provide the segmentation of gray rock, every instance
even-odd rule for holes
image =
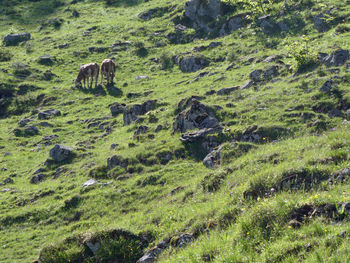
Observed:
[[[53,64],[56,59],[54,56],[48,55],[42,55],[44,56],[40,56],[38,62],[43,65],[47,65],[49,66]]]
[[[94,179],[91,179],[82,184],[82,187],[89,187],[97,184],[99,182]]]
[[[24,118],[20,120],[18,124],[19,124],[19,126],[23,127],[29,123],[30,121],[31,123],[31,120],[27,118]]]
[[[268,69],[263,72],[264,79],[271,79],[271,78],[279,75],[278,67],[276,66],[270,66]]]
[[[188,132],[183,134],[180,139],[183,143],[190,143],[197,142],[206,138],[206,136],[213,133],[220,132],[222,131],[222,127],[220,125],[219,127],[213,128],[204,128],[198,131],[192,132]]]
[[[190,234],[182,234],[179,238],[177,242],[177,247],[182,248],[186,246],[192,242],[194,241],[194,237]]]
[[[158,125],[155,130],[156,133],[160,132],[163,128],[163,126],[162,125]],[[350,113],[349,111],[349,115],[350,117]]]
[[[239,89],[240,87],[238,86],[234,86],[236,87],[224,88],[223,88],[217,91],[217,94],[220,95],[227,95]]]
[[[140,75],[135,78],[137,80],[149,80],[149,76],[147,75]]]
[[[334,81],[331,79],[328,80],[324,83],[320,89],[320,92],[325,93],[329,93],[331,90],[333,86]]]
[[[250,75],[251,80],[255,82],[259,82],[261,79],[261,75],[262,77],[263,71],[261,70],[255,70],[251,72]]]
[[[53,127],[53,125],[47,122],[40,122],[39,125],[43,127]]]
[[[15,181],[11,178],[5,178],[3,181],[4,184],[13,184],[14,182]]]
[[[88,242],[85,243],[88,248],[90,249],[94,256],[95,254],[96,256],[96,253],[101,246],[101,243],[99,242],[93,243],[88,241]],[[88,186],[93,185],[95,182],[91,181],[94,179],[91,179],[83,184],[83,188],[84,187]],[[88,184],[85,186],[84,185],[84,184]]]
[[[27,125],[23,127],[25,128],[18,128],[14,129],[14,134],[17,136],[33,136],[39,134],[39,130],[36,126],[32,125]]]
[[[179,62],[179,66],[181,71],[187,73],[191,72],[195,72],[208,66],[209,65],[209,61],[204,57],[196,57],[192,55],[191,56],[187,56],[180,59]]]
[[[258,24],[261,29],[262,29],[263,33],[268,34],[268,35],[273,34],[279,31],[279,27],[278,26],[272,19],[270,15],[265,15],[263,16],[258,18]]]
[[[252,80],[247,81],[246,84],[245,82],[241,88],[243,91],[243,89],[247,89],[251,87],[254,83]]]
[[[230,18],[223,24],[218,35],[223,36],[230,34],[235,31],[243,27],[250,22],[250,21],[245,18],[246,16],[245,14],[237,15]]]
[[[350,117],[350,110],[349,108],[346,112],[347,119],[349,119]]]
[[[130,106],[125,107],[123,111],[123,117],[124,125],[128,125],[133,122],[138,121],[139,117],[137,116],[143,115],[150,111],[151,110],[155,109],[157,105],[157,101],[155,100],[150,100],[148,101],[147,101],[142,104],[137,104]]]
[[[154,248],[145,253],[137,262],[138,263],[151,263],[155,261],[157,256],[162,252],[162,249],[157,247],[155,248]]]
[[[177,115],[174,122],[173,127],[173,132],[183,132],[197,128],[212,128],[220,126],[218,121],[215,117],[211,110],[203,104],[197,101],[198,100],[193,100],[189,106],[191,107]]]
[[[140,125],[134,133],[134,136],[137,136],[138,135],[147,133],[149,129],[149,127],[144,125],[141,125],[141,127]]]
[[[56,162],[61,162],[70,158],[73,156],[73,149],[70,147],[58,144],[56,144],[50,151],[50,157]]]
[[[45,178],[45,174],[39,174],[35,175],[31,178],[30,183],[34,184],[38,184],[38,183],[43,181]]]
[[[128,165],[128,159],[124,159],[121,157],[117,155],[115,155],[107,159],[107,168],[110,170],[118,166],[124,168],[126,168]]]
[[[284,22],[280,22],[277,24],[280,30],[283,31],[289,31],[289,26]]]
[[[48,119],[54,116],[60,116],[61,114],[62,113],[58,110],[52,109],[51,109],[41,112],[38,113],[38,119],[42,120],[44,119]]]
[[[331,118],[339,117],[343,117],[343,113],[342,111],[337,109],[335,109],[331,110],[328,114],[328,116]]]
[[[220,164],[220,155],[222,148],[222,146],[221,145],[218,149],[214,150],[211,152],[204,158],[203,163],[207,168],[214,168],[215,166]]]
[[[348,59],[349,61],[349,51],[347,50],[340,49],[330,54],[332,55],[323,56],[323,59],[322,57],[321,62],[325,64],[328,67],[340,66],[345,64]]]
[[[324,32],[328,30],[329,29],[329,25],[328,24],[325,15],[321,13],[317,14],[319,15],[314,16],[313,21],[314,19],[314,28],[319,32]]]
[[[27,41],[31,39],[31,34],[29,33],[20,33],[18,34],[10,34],[6,36],[5,35],[4,42],[6,46],[9,46],[16,45],[21,42]]]

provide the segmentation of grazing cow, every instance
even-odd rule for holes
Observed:
[[[107,85],[111,82],[113,85],[113,81],[115,74],[116,66],[113,60],[109,59],[106,59],[102,62],[101,67],[101,85],[103,82],[103,77],[106,76],[107,80]]]
[[[75,85],[77,86],[82,83],[81,82],[83,79],[84,83],[84,89],[85,87],[85,82],[87,78],[88,85],[89,87],[89,78],[91,77],[90,89],[91,88],[92,88],[93,81],[95,78],[95,87],[97,87],[97,85],[99,74],[99,65],[96,63],[91,63],[81,66],[77,79],[75,81]]]

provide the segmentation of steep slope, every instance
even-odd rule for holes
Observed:
[[[345,1],[302,0],[297,3],[286,1],[171,1],[75,1],[1,1],[0,38],[4,40],[0,50],[0,228],[1,262],[30,262],[39,258],[39,262],[134,262],[142,257],[142,262],[200,262],[347,262],[349,255],[349,186],[350,46],[349,2]],[[91,88],[75,87],[74,82],[81,64],[99,62],[108,57],[113,58],[118,66],[114,85],[100,85]],[[71,153],[62,161],[53,160],[50,151],[56,144],[66,146]],[[7,35],[29,32],[15,40]]]

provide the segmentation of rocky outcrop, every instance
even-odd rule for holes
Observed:
[[[38,113],[38,119],[42,120],[45,119],[50,119],[52,117],[56,116],[60,116],[61,114],[62,113],[58,110],[54,109],[48,109],[50,110],[43,111]]]
[[[331,54],[322,56],[321,62],[325,64],[328,67],[335,67],[344,65],[349,59],[349,51],[347,50],[346,50],[341,49],[337,50]]]
[[[129,164],[129,160],[127,159],[125,159],[118,155],[115,155],[107,159],[107,168],[110,170],[118,166],[126,169]]]
[[[150,100],[148,101],[147,101],[142,104],[137,104],[130,106],[125,107],[123,111],[123,115],[124,125],[128,125],[132,123],[132,122],[136,122],[140,120],[140,115],[143,115],[152,110],[156,108],[157,104],[157,101],[155,100]]]
[[[61,162],[70,159],[72,156],[73,158],[73,148],[66,146],[58,144],[56,144],[50,151],[50,157],[56,162]]]
[[[203,129],[216,128],[220,126],[218,121],[211,110],[208,107],[196,100],[193,100],[189,106],[189,108],[181,112],[175,119],[173,126],[173,132],[185,132],[188,130],[197,129]]]
[[[250,20],[248,19],[246,14],[242,14],[231,17],[227,20],[222,26],[219,33],[220,36],[224,36],[230,34],[239,29],[250,23]]]
[[[4,37],[4,44],[7,46],[11,46],[16,45],[21,42],[27,41],[31,39],[31,34],[29,33],[20,33],[16,34],[10,34]]]
[[[179,59],[178,63],[181,71],[187,73],[191,72],[195,72],[208,66],[209,64],[209,62],[205,57],[201,56],[196,56],[190,55],[192,56],[186,56]]]
[[[123,113],[126,106],[125,104],[114,103],[110,105],[110,109],[112,116],[118,116],[118,115]]]
[[[219,148],[214,150],[211,152],[204,158],[203,163],[206,167],[210,168],[214,168],[216,165],[220,165],[220,161],[221,157],[220,154],[222,149],[221,145]]]

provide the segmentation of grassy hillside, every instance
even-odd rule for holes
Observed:
[[[157,262],[349,262],[350,165],[350,59],[337,64],[331,55],[340,50],[350,50],[350,2],[337,0],[261,1],[225,1],[223,12],[217,19],[202,18],[210,29],[200,28],[185,14],[186,0],[115,0],[99,1],[85,0],[19,1],[1,0],[0,5],[0,40],[9,34],[29,32],[32,39],[13,45],[2,43],[0,53],[0,262],[32,262],[40,258],[40,262],[135,262],[147,252],[157,250]],[[81,65],[93,62],[101,63],[106,57],[113,58],[117,66],[115,85],[100,85],[91,88],[75,87],[74,82]],[[189,116],[196,106],[205,112],[193,121],[202,124],[204,115],[216,120],[220,127],[199,139],[184,141],[202,128],[176,129],[180,116]],[[48,153],[57,143],[73,148],[72,156],[61,162],[55,162]],[[146,103],[152,105],[127,126],[125,120],[135,104],[145,108]],[[243,20],[239,29],[220,35],[220,31],[233,16]],[[212,169],[205,166],[202,161],[212,150],[215,157]],[[42,112],[52,109],[59,110],[58,115],[41,117]],[[194,60],[200,69],[186,70]],[[93,179],[91,187],[82,185]],[[89,246],[99,243],[96,251]]]

